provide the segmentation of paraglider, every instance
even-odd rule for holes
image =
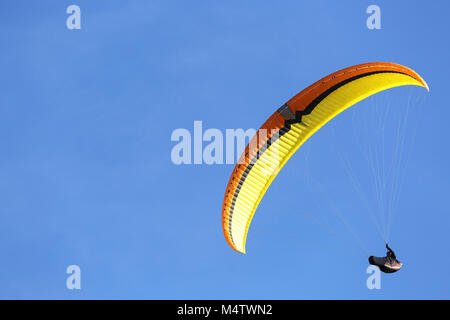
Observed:
[[[316,82],[299,93],[280,107],[261,127],[247,146],[232,173],[227,186],[222,207],[222,226],[225,237],[229,245],[238,252],[245,253],[246,239],[253,216],[262,198],[279,171],[300,146],[318,130],[337,115],[358,102],[376,93],[393,87],[409,85],[421,86],[429,90],[426,82],[414,71],[402,65],[384,62],[377,62],[357,65],[333,73]]]
[[[386,247],[388,251],[385,257],[378,257],[370,256],[369,259],[369,264],[378,266],[381,271],[385,273],[392,273],[396,272],[402,268],[403,264],[399,261],[398,261],[394,252],[388,245],[386,242]]]

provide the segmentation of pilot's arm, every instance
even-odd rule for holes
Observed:
[[[396,259],[396,256],[393,250],[389,247],[387,243],[386,242],[386,247],[388,250],[387,256],[389,256],[395,259]]]

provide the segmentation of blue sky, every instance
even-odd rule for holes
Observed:
[[[55,299],[377,299],[450,298],[448,191],[450,187],[448,118],[449,30],[447,1],[306,1],[264,1],[20,1],[0,3],[0,182],[0,298]],[[249,235],[246,255],[238,254],[227,245],[220,226],[222,199],[233,165],[174,165],[170,159],[172,131],[178,128],[192,129],[194,120],[202,120],[204,128],[257,128],[284,102],[311,83],[332,72],[351,65],[375,61],[397,62],[412,68],[424,77],[431,89],[430,94],[419,88],[397,88],[369,99],[341,115],[310,139],[281,171],[258,208]],[[370,201],[376,201],[363,150],[356,147],[357,138],[378,146],[381,140],[376,127],[364,135],[364,124],[382,105],[399,106],[388,115],[387,128],[405,119],[404,108],[409,107],[408,125],[404,132],[406,151],[398,167],[403,180],[397,189],[399,202],[394,211],[390,242],[405,266],[400,273],[382,277],[382,290],[366,289],[367,252],[352,246],[351,234],[332,211],[338,211],[371,254],[384,255],[383,241],[339,160],[348,157]],[[82,30],[67,30],[65,8],[73,3],[82,7]],[[66,290],[66,266],[79,264],[82,274],[82,290]],[[365,9],[372,3],[381,6],[381,30],[367,30]],[[329,219],[333,230],[351,240],[344,241],[313,220],[315,216]],[[396,146],[388,134],[387,143]]]

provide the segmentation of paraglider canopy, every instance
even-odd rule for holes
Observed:
[[[353,66],[333,73],[316,82],[299,93],[280,107],[261,127],[249,143],[232,173],[225,194],[222,209],[222,226],[225,237],[230,246],[238,252],[245,253],[245,245],[250,224],[254,214],[262,198],[279,171],[300,146],[324,125],[344,110],[364,99],[378,92],[394,87],[408,85],[422,86],[428,90],[427,84],[416,72],[402,65],[384,62],[376,62]]]

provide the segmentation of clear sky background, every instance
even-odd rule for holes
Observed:
[[[450,298],[449,207],[450,174],[448,84],[450,46],[449,42],[448,1],[193,1],[56,1],[1,1],[0,7],[0,298],[109,299],[373,299]],[[221,205],[233,165],[174,165],[170,159],[172,131],[178,128],[192,129],[194,120],[202,120],[204,128],[257,128],[284,102],[317,79],[347,66],[374,61],[398,62],[416,70],[430,84],[430,94],[418,87],[397,88],[371,98],[343,113],[309,140],[289,161],[272,185],[257,210],[249,233],[246,256],[235,252],[227,244],[221,230]],[[384,244],[362,198],[358,195],[340,159],[349,159],[351,172],[356,173],[369,204],[377,203],[365,151],[356,144],[359,139],[379,147],[381,141],[396,147],[390,130],[407,118],[402,110],[409,110],[402,161],[395,168],[403,177],[397,189],[398,199],[393,215],[390,243],[406,266],[400,273],[382,276],[381,290],[367,290],[367,254],[384,255]],[[66,29],[66,7],[72,3],[81,6],[82,30]],[[82,290],[66,289],[66,267],[73,264],[81,266]],[[381,30],[366,29],[366,8],[372,3],[381,6]],[[373,118],[386,124],[386,138],[382,140]],[[374,110],[384,110],[390,110],[384,121]],[[329,229],[316,221],[316,216],[328,221]],[[391,148],[383,147],[390,157]]]

